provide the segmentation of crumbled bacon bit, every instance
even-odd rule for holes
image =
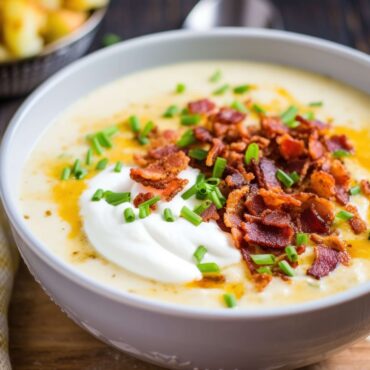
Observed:
[[[269,190],[261,189],[260,188],[259,193],[263,199],[264,203],[268,206],[272,208],[276,208],[280,207],[284,205],[289,206],[294,206],[298,207],[302,204],[301,203],[298,199],[295,198],[291,195],[281,192],[277,192]]]
[[[308,146],[309,153],[312,159],[316,160],[320,158],[324,155],[325,151],[325,149],[323,145],[319,140],[317,131],[315,131],[310,135],[309,139]]]
[[[277,167],[276,167],[274,162],[271,160],[265,158],[261,158],[259,165],[262,177],[262,181],[261,181],[266,189],[279,188],[281,187],[279,182],[276,177]]]
[[[310,207],[305,209],[301,214],[300,219],[301,226],[303,231],[309,233],[327,234],[329,231],[329,226],[327,222],[322,218],[312,204]]]
[[[337,150],[343,150],[351,152],[353,151],[353,146],[348,140],[347,136],[345,135],[334,135],[325,140],[326,144],[327,147],[330,152],[333,152]]]
[[[269,226],[284,227],[291,227],[291,219],[288,213],[285,212],[280,210],[270,210],[268,209],[263,212],[261,216],[262,220],[262,223]]]
[[[202,99],[188,103],[188,109],[190,113],[195,114],[208,114],[214,110],[216,106],[213,102],[208,99]]]
[[[269,138],[270,137],[272,138],[278,136],[276,135],[281,135],[287,132],[288,130],[287,126],[284,125],[280,118],[274,117],[268,117],[266,116],[261,118],[261,127],[263,131],[265,136]]]
[[[340,251],[345,251],[347,246],[345,242],[337,235],[321,236],[317,234],[311,234],[310,237],[313,242],[324,245],[329,248],[331,248]]]
[[[211,204],[206,210],[202,212],[201,216],[204,222],[208,222],[211,220],[215,220],[215,221],[219,220],[220,217],[214,204]]]
[[[350,198],[349,195],[348,191],[345,187],[340,185],[336,185],[335,188],[335,197],[338,203],[345,205],[348,203]]]
[[[206,165],[210,167],[211,165],[212,167],[217,157],[220,155],[224,148],[224,146],[223,142],[219,139],[215,138],[216,139],[212,139],[212,146],[208,153],[206,160]]]
[[[362,193],[367,196],[369,196],[370,194],[370,181],[366,180],[361,180],[360,184]]]
[[[252,194],[250,195],[249,195],[245,203],[245,206],[250,213],[251,214],[257,216],[261,214],[265,209],[266,211],[266,205],[261,195],[257,194]]]
[[[354,205],[349,204],[345,206],[346,211],[347,211],[353,214],[353,216],[349,221],[349,223],[352,229],[355,234],[360,234],[366,231],[367,230],[367,226],[360,216],[357,209]]]
[[[245,197],[249,190],[248,185],[243,187],[235,190],[230,193],[227,199],[226,207],[226,211],[224,215],[224,222],[227,227],[231,228],[236,227],[240,227],[241,223],[242,223],[243,205]]]
[[[245,179],[240,172],[236,171],[236,172],[230,175],[225,178],[225,181],[228,187],[233,189],[235,188],[239,188],[245,185],[247,185],[248,182]]]
[[[148,193],[140,193],[134,198],[133,203],[136,208],[138,208],[140,205],[141,204],[150,199],[154,197],[154,194],[150,192],[146,192]],[[154,211],[157,209],[157,205],[155,204],[154,204],[150,206],[150,209]]]
[[[226,107],[223,107],[214,117],[214,121],[223,124],[231,125],[232,124],[236,124],[244,120],[246,116],[245,114],[230,108]]]
[[[193,130],[195,138],[199,141],[205,143],[211,143],[213,138],[213,137],[209,131],[205,128],[200,126],[195,128]]]
[[[316,193],[319,197],[329,198],[334,195],[336,191],[335,186],[335,180],[333,176],[323,171],[315,171],[317,172],[313,172],[310,178],[311,188],[315,194]]]
[[[279,149],[281,154],[284,159],[294,159],[299,157],[303,154],[305,150],[304,143],[302,140],[299,140],[295,139],[288,134],[285,134],[277,138],[277,142],[279,145]]]

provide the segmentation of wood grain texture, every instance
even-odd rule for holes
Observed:
[[[14,370],[146,370],[160,370],[159,367],[143,363],[117,351],[100,342],[81,329],[64,315],[55,304],[51,302],[29,273],[22,262],[17,278],[10,309],[10,352]],[[273,0],[283,15],[286,30],[309,34],[324,38],[357,48],[366,52],[370,52],[370,0]],[[111,7],[91,50],[95,50],[101,47],[101,36],[108,32],[119,34],[123,39],[180,27],[187,13],[197,1],[193,0],[113,0]],[[322,363],[305,368],[304,370],[370,370],[370,342],[362,341]],[[10,118],[23,99],[0,102],[0,137]]]

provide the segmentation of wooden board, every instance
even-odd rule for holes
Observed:
[[[153,365],[146,364],[114,349],[99,341],[84,331],[69,319],[48,297],[34,280],[22,262],[16,281],[10,309],[10,353],[14,370],[132,370],[161,370],[161,368]],[[321,363],[305,368],[305,370],[370,370],[370,341],[363,341]]]

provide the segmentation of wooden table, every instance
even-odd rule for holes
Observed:
[[[10,310],[10,352],[14,370],[126,370],[130,369],[143,370],[161,370],[153,365],[145,364],[113,349],[98,341],[82,330],[66,317],[49,299],[30,275],[23,263],[21,263],[14,289]],[[366,52],[370,52],[370,0],[274,0],[283,15],[286,29],[318,36],[355,47]],[[197,1],[195,0],[113,0],[111,8],[92,49],[100,48],[101,35],[107,32],[117,33],[125,39],[140,35],[179,27],[187,13]],[[304,370],[370,370],[370,341],[362,341],[322,363],[308,367]],[[0,103],[0,135],[17,106],[21,103],[21,99]]]

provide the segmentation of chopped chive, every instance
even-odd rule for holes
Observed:
[[[210,190],[210,186],[206,183],[204,182],[202,182],[197,184],[197,195],[199,195],[202,197],[196,199],[205,199]]]
[[[351,155],[351,153],[347,151],[342,149],[339,149],[334,151],[333,150],[332,154],[334,157],[339,159],[342,158],[347,157]]]
[[[292,262],[297,262],[298,260],[298,254],[295,247],[291,245],[290,245],[285,248],[285,252],[287,255],[288,259]]]
[[[146,137],[139,136],[138,139],[138,143],[139,141],[140,145],[147,145],[149,143],[149,139]]]
[[[198,190],[198,188],[197,184],[196,184],[192,186],[181,195],[182,199],[186,200],[190,198],[196,194]]]
[[[197,148],[195,149],[191,149],[188,154],[189,156],[190,157],[197,160],[203,160],[207,157],[208,153],[206,150]]]
[[[213,262],[208,262],[210,263],[201,263],[197,264],[198,269],[203,273],[201,274],[209,274],[220,273],[220,268],[217,264]]]
[[[76,170],[75,177],[78,181],[79,180],[83,179],[87,174],[89,172],[85,169],[82,168],[77,171]]]
[[[289,175],[294,182],[295,183],[296,183],[300,180],[300,176],[296,171],[292,171],[294,172],[290,173],[290,175]]]
[[[295,272],[293,268],[291,267],[287,261],[283,260],[284,261],[280,261],[278,265],[279,265],[279,267],[285,275],[292,277],[295,276]]]
[[[197,214],[187,207],[185,206],[183,206],[180,212],[180,215],[188,221],[192,223],[193,225],[198,226],[202,223],[203,220],[202,217]]]
[[[193,256],[195,260],[198,264],[202,261],[204,257],[207,252],[207,248],[202,245],[200,245],[196,250],[193,255]]]
[[[252,110],[259,114],[264,114],[266,113],[265,109],[263,109],[260,105],[256,104],[253,104],[252,106]]]
[[[310,102],[308,105],[311,107],[319,107],[323,106],[323,102],[321,101],[312,101],[314,102]]]
[[[220,183],[221,182],[220,178],[211,177],[207,179],[206,178],[206,183],[213,186],[218,186]]]
[[[103,133],[105,132],[100,132],[96,135],[98,139],[98,140],[102,147],[109,148],[111,148],[113,146],[111,141],[107,134]]]
[[[296,242],[297,246],[306,245],[308,244],[309,238],[308,234],[306,233],[297,233],[296,236]]]
[[[198,124],[200,122],[201,118],[202,117],[198,114],[194,114],[192,115],[182,115],[181,118],[181,124],[185,126],[189,126]]]
[[[213,92],[213,95],[221,95],[225,94],[228,89],[229,89],[229,85],[228,84],[224,84]]]
[[[248,111],[246,107],[242,102],[238,101],[234,101],[233,103],[232,101],[231,108],[242,113],[247,113]]]
[[[164,220],[167,222],[174,222],[175,220],[175,219],[172,212],[170,208],[165,208],[164,211]]]
[[[258,254],[254,255],[250,255],[250,256],[255,264],[260,265],[269,265],[274,264],[275,260],[275,256],[272,254]]]
[[[155,126],[153,122],[152,121],[148,121],[145,125],[141,133],[142,138],[143,137],[147,137],[152,130],[153,130]]]
[[[119,173],[121,172],[122,168],[123,165],[121,161],[117,161],[114,168],[114,172]]]
[[[179,113],[180,110],[179,110],[178,106],[174,105],[170,105],[172,106],[169,106],[165,112],[164,111],[163,117],[168,118],[172,118]]]
[[[87,152],[85,161],[86,165],[90,165],[92,164],[92,160],[93,152],[91,148],[89,148]]]
[[[338,212],[335,217],[336,219],[344,221],[347,221],[353,218],[354,217],[353,213],[347,212],[349,211],[342,210]]]
[[[186,107],[182,109],[180,113],[182,115],[188,115],[190,112],[188,108]]]
[[[146,201],[142,203],[141,203],[139,207],[149,207],[155,204],[161,200],[161,197],[159,196],[155,196]]]
[[[236,94],[243,94],[249,91],[250,89],[250,85],[244,84],[245,85],[240,85],[234,88],[233,91]]]
[[[96,170],[104,170],[106,167],[108,163],[108,159],[106,158],[101,159],[99,162],[98,162],[96,166]]]
[[[77,173],[81,170],[81,166],[80,161],[79,159],[76,159],[72,167],[72,174],[76,176],[76,172]]]
[[[93,150],[97,155],[101,155],[103,153],[103,149],[97,137],[95,136],[91,138],[91,145]]]
[[[106,191],[104,194],[104,197],[107,203],[111,205],[116,206],[126,202],[130,202],[131,198],[131,196],[130,192],[126,192],[118,193],[110,191]]]
[[[280,115],[281,119],[284,124],[288,125],[295,121],[296,116],[298,111],[298,108],[294,106],[290,106],[290,107]]]
[[[270,266],[263,266],[259,268],[256,271],[260,274],[267,274],[272,275],[272,271]]]
[[[208,199],[204,201],[194,209],[194,212],[199,215],[201,215],[204,211],[208,209],[212,203],[213,202]]]
[[[223,298],[225,303],[228,308],[235,308],[237,305],[237,300],[234,294],[232,293],[227,293],[223,295]]]
[[[279,169],[276,172],[276,176],[279,181],[286,187],[288,188],[292,186],[294,184],[294,180],[286,173],[283,170]]]
[[[214,191],[215,191],[219,199],[223,206],[226,202],[226,199],[219,188],[217,186]]]
[[[131,129],[134,133],[138,133],[140,130],[140,122],[138,117],[134,115],[133,115],[129,117],[128,121]]]
[[[214,74],[213,73],[209,79],[210,82],[215,83],[220,81],[222,77],[222,71],[219,69],[215,71]]]
[[[217,157],[213,168],[212,177],[217,178],[221,178],[226,167],[227,162],[226,159],[225,159],[221,157]]]
[[[124,216],[126,223],[130,223],[134,221],[136,217],[135,216],[133,209],[129,207],[124,210]]]
[[[296,120],[293,120],[293,121],[286,123],[286,126],[290,128],[296,128],[300,126],[300,122]]]
[[[245,153],[244,160],[246,165],[249,165],[253,159],[257,162],[258,162],[259,156],[259,148],[258,144],[254,143],[250,143],[252,144],[249,144],[247,149]]]
[[[196,179],[196,182],[197,184],[203,182],[205,179],[205,175],[203,173],[199,173]]]
[[[350,195],[355,196],[353,195],[357,195],[361,193],[361,187],[358,185],[354,185],[356,186],[351,187],[349,191]]]
[[[185,132],[177,142],[176,145],[181,148],[187,147],[188,146],[192,144],[196,141],[194,134],[192,130],[189,130]]]
[[[112,127],[105,128],[102,132],[109,137],[113,136],[115,134],[119,131],[119,128],[116,126],[110,126]]]
[[[139,208],[139,218],[142,219],[143,219],[149,216],[150,214],[150,210],[149,206],[144,206],[140,205]]]
[[[94,201],[100,201],[104,196],[104,190],[100,189],[97,189],[93,196],[92,196],[91,200]]]
[[[64,167],[62,171],[60,179],[64,181],[69,179],[71,174],[71,169],[68,167]]]
[[[176,86],[176,93],[180,94],[184,93],[186,89],[186,85],[183,83],[178,83]]]
[[[216,192],[217,191],[211,191],[208,195],[209,198],[216,207],[217,209],[221,209],[223,206],[222,202],[221,201]]]
[[[315,112],[309,111],[303,114],[303,118],[304,118],[309,121],[311,121],[315,119],[315,114],[313,113]]]
[[[103,36],[102,41],[103,46],[107,47],[115,44],[121,41],[122,40],[120,36],[116,34],[112,33],[108,33]]]

